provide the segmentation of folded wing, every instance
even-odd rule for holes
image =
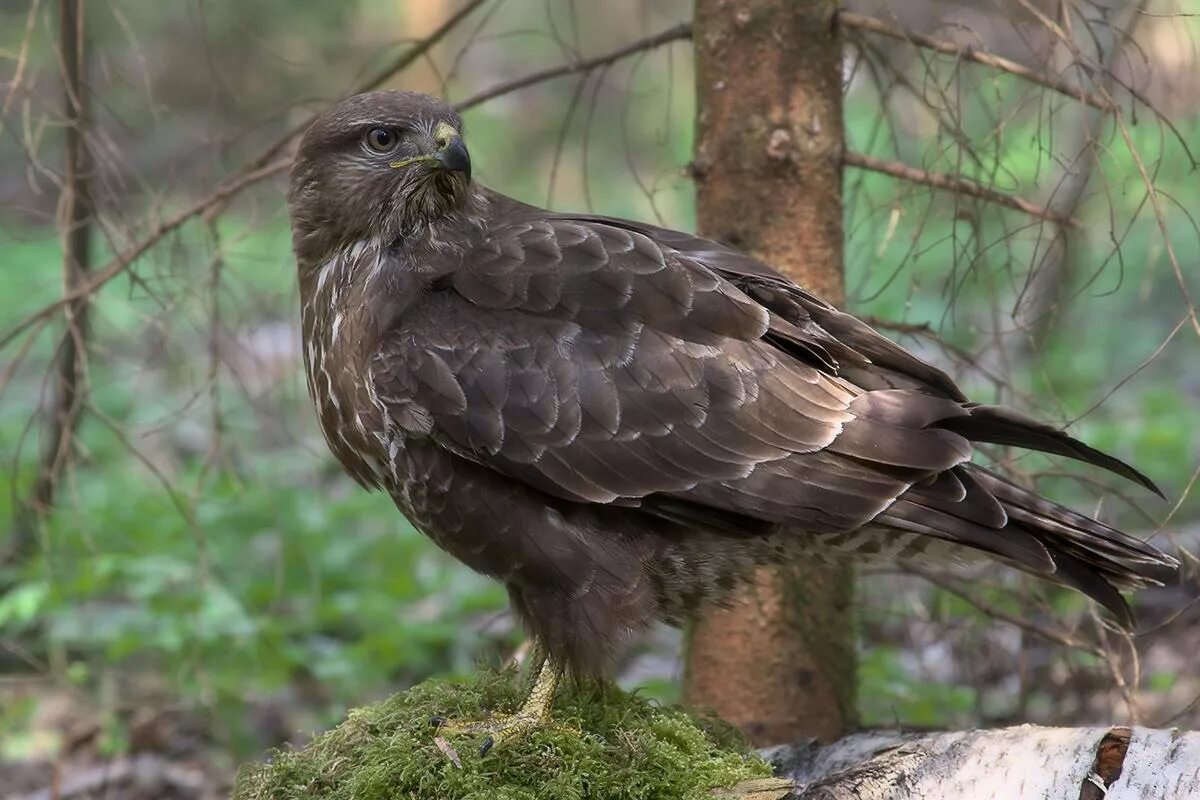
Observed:
[[[1078,587],[1123,616],[1125,607],[1116,589],[1165,578],[1173,562],[1152,548],[969,464],[974,441],[1020,446],[1088,461],[1158,490],[1142,473],[1058,431],[1006,409],[968,403],[950,377],[747,256],[687,234],[597,217],[566,217],[515,205],[513,213],[389,331],[372,366],[376,390],[396,425],[556,498],[581,503],[613,504],[739,536],[791,530],[865,552],[914,556],[912,540],[985,553],[1032,572]],[[907,552],[864,540],[864,533],[903,542]]]

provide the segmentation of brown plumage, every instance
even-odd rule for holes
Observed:
[[[1176,563],[1152,547],[970,463],[974,442],[1019,446],[1088,461],[1157,490],[1142,473],[1050,427],[1003,408],[970,403],[947,375],[743,253],[693,235],[608,217],[551,212],[518,202],[472,182],[459,117],[439,100],[415,93],[378,92],[347,99],[319,117],[303,139],[293,170],[290,202],[301,290],[305,361],[324,436],[347,471],[366,487],[386,490],[413,524],[465,564],[506,584],[516,610],[556,663],[582,673],[600,670],[615,644],[657,617],[681,622],[707,602],[720,601],[757,564],[786,559],[878,559],[935,564],[983,555],[1085,592],[1127,623],[1129,613],[1119,591],[1168,579]]]

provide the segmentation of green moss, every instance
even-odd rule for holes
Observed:
[[[354,710],[340,726],[316,737],[305,749],[276,751],[268,763],[243,766],[238,778],[233,800],[296,800],[300,798],[330,800],[477,800],[616,800],[642,798],[712,798],[711,789],[771,774],[770,767],[755,756],[735,729],[719,720],[694,716],[677,707],[663,707],[610,686],[587,682],[562,686],[552,713],[557,725],[479,758],[476,742],[467,737],[451,741],[462,757],[460,769],[434,744],[431,716],[479,717],[488,709],[513,710],[521,698],[522,684],[513,670],[497,673],[484,670],[463,684],[431,680],[373,706]]]

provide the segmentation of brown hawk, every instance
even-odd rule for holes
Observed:
[[[342,101],[318,117],[304,136],[291,175],[289,200],[299,272],[305,364],[324,437],[344,468],[364,487],[387,491],[416,527],[469,567],[505,583],[515,609],[545,653],[531,699],[514,715],[456,727],[490,734],[486,744],[523,734],[543,721],[560,674],[599,672],[616,645],[657,618],[679,623],[729,594],[759,564],[786,560],[873,559],[933,565],[985,556],[1084,592],[1128,624],[1130,614],[1119,590],[1162,582],[1177,563],[1150,546],[969,462],[975,442],[1023,447],[1090,462],[1158,491],[1143,474],[1057,430],[1006,408],[969,402],[946,374],[747,255],[698,236],[622,219],[547,211],[475,184],[458,114],[436,98],[409,92],[373,92]]]

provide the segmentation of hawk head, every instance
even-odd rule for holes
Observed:
[[[458,114],[445,103],[428,95],[404,91],[378,91],[347,98],[321,114],[303,136],[292,170],[289,203],[293,220],[294,245],[301,267],[317,264],[336,248],[364,239],[386,242],[411,234],[461,208],[469,199],[471,161],[462,137],[462,123]]]

